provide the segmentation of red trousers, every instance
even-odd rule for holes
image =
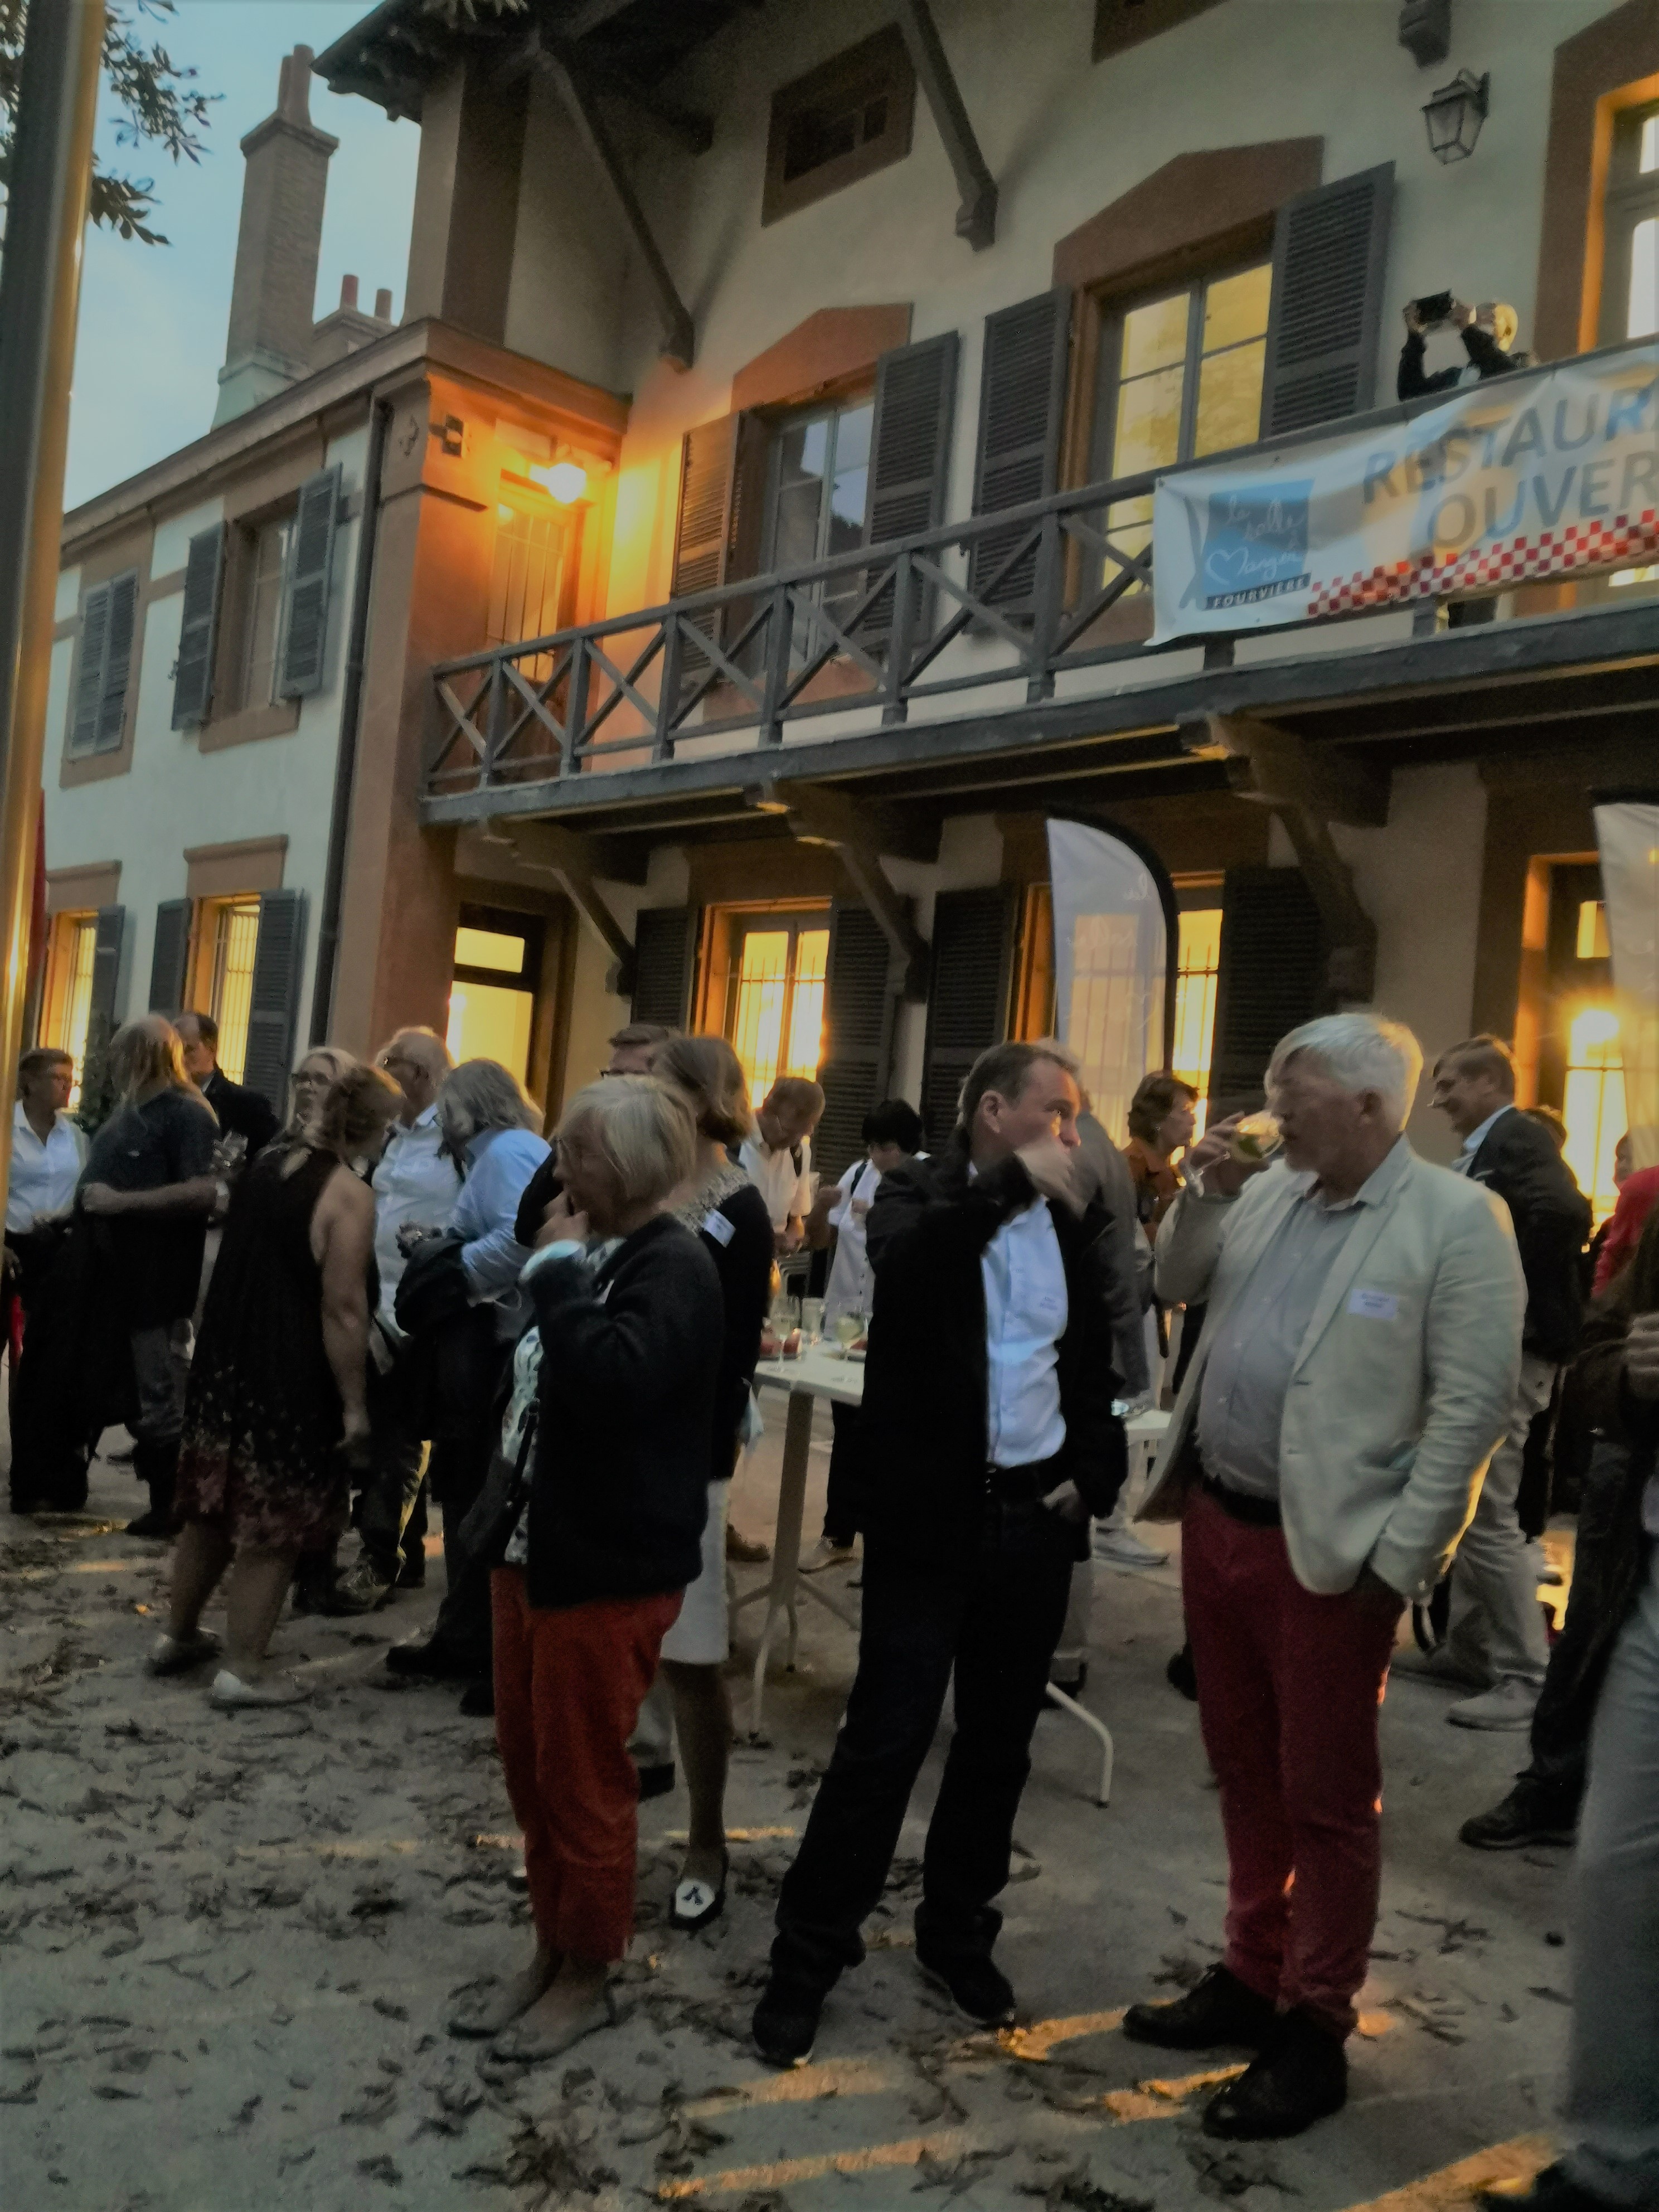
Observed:
[[[1378,1718],[1395,1627],[1348,1595],[1316,1595],[1296,1581],[1281,1529],[1242,1523],[1201,1492],[1190,1499],[1182,1522],[1182,1587],[1196,1675],[1203,1742],[1218,1780],[1230,1869],[1224,1965],[1247,1985],[1285,2008],[1301,2006],[1344,2037],[1356,2022],[1353,1999],[1364,1979],[1380,1893],[1381,1784]]]
[[[546,1949],[592,1964],[622,1959],[633,1932],[637,1844],[637,1776],[627,1747],[642,1701],[656,1674],[660,1643],[679,1612],[683,1593],[594,1602],[551,1611],[531,1607],[521,1570],[501,1567],[491,1576],[496,1731],[511,1804],[523,1833],[528,1889],[538,1940]]]

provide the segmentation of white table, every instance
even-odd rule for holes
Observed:
[[[860,1620],[852,1608],[815,1580],[801,1580],[798,1571],[815,1399],[855,1406],[862,1401],[864,1363],[845,1359],[820,1344],[793,1359],[763,1360],[755,1370],[756,1386],[788,1394],[778,1508],[769,1583],[735,1601],[732,1618],[746,1606],[765,1600],[767,1609],[754,1667],[750,1727],[752,1734],[762,1728],[765,1672],[775,1635],[784,1620],[789,1626],[785,1665],[793,1671],[799,1650],[798,1594],[805,1592],[856,1632]],[[1144,1483],[1171,1417],[1164,1412],[1147,1412],[1125,1424],[1132,1458],[1127,1487],[1133,1490]],[[1102,1772],[1097,1802],[1103,1806],[1109,1801],[1114,1753],[1113,1739],[1105,1723],[1052,1684],[1048,1694],[1054,1704],[1089,1729],[1102,1745]]]

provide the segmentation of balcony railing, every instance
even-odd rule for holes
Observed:
[[[433,671],[436,726],[425,787],[428,799],[508,788],[599,768],[661,763],[750,738],[757,748],[780,748],[790,727],[817,718],[856,716],[855,726],[904,724],[914,710],[967,691],[1040,702],[1069,674],[1199,647],[1193,637],[1151,643],[1150,497],[1161,471],[1124,477],[777,574],[755,578],[445,663]],[[1431,399],[1206,458],[1218,464],[1403,420],[1439,403]],[[1396,607],[1321,617],[1282,626],[1287,631],[1400,615]],[[1232,639],[1211,634],[1201,641],[1206,667],[1231,663]],[[1418,602],[1414,625],[1433,625],[1437,602]]]

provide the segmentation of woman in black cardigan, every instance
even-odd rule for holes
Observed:
[[[570,1103],[557,1136],[562,1191],[549,1210],[520,1282],[534,1306],[541,1358],[520,1343],[506,1447],[516,1453],[533,1404],[537,1423],[527,1504],[492,1579],[497,1735],[510,1798],[522,1831],[538,1949],[527,1972],[465,2007],[451,2023],[458,2033],[495,2035],[498,2056],[530,2061],[553,2057],[611,2016],[608,1979],[633,1933],[638,1785],[627,1744],[684,1590],[700,1571],[722,1330],[719,1276],[700,1240],[666,1215],[668,1199],[694,1172],[692,1115],[678,1095],[647,1077],[589,1085]]]
[[[722,1911],[726,1893],[725,1796],[732,1729],[730,1694],[723,1669],[728,1654],[726,1547],[727,1492],[757,1362],[773,1274],[774,1235],[767,1201],[743,1170],[730,1164],[726,1147],[740,1144],[751,1130],[744,1072],[730,1044],[715,1036],[682,1036],[665,1042],[653,1055],[653,1073],[684,1097],[697,1122],[697,1156],[693,1175],[672,1202],[672,1218],[696,1232],[720,1275],[724,1335],[714,1395],[708,1500],[701,1573],[686,1591],[681,1613],[662,1644],[661,1659],[690,1797],[689,1844],[671,1910],[671,1925],[691,1930],[705,1926]]]

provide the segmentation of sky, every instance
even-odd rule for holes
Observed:
[[[280,58],[299,43],[320,52],[369,11],[373,0],[180,0],[175,15],[145,27],[178,62],[196,65],[203,89],[218,94],[199,164],[173,167],[154,149],[115,145],[116,105],[106,85],[100,98],[99,148],[113,167],[155,179],[157,205],[149,222],[172,242],[153,248],[90,228],[84,262],[65,495],[70,509],[202,435],[210,426],[225,343],[243,178],[240,139],[275,108]],[[320,316],[338,305],[342,274],[359,275],[363,307],[371,309],[377,288],[392,289],[394,317],[402,315],[419,131],[411,122],[390,123],[381,110],[361,98],[339,98],[313,80],[312,120],[341,141],[330,167],[316,310]]]

